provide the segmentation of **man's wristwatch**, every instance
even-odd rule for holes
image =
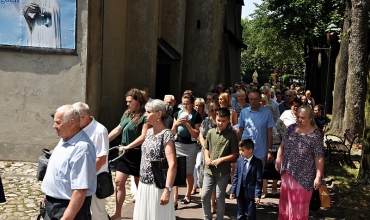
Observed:
[[[268,152],[272,152],[272,149],[268,149]]]
[[[167,187],[166,185],[165,189],[166,189],[170,192],[172,192],[172,187]]]

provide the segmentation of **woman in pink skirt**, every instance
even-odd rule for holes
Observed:
[[[309,213],[309,205],[313,190],[319,189],[321,185],[321,181],[323,174],[324,164],[323,141],[321,133],[317,128],[315,123],[313,110],[307,106],[300,106],[297,111],[297,124],[290,125],[279,148],[276,163],[276,169],[281,172],[281,187],[279,205],[279,220],[299,220],[308,219]]]

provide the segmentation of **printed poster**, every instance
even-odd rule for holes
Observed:
[[[0,45],[12,46],[45,48],[62,49],[75,49],[76,39],[76,0],[0,0]]]

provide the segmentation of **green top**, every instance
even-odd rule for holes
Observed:
[[[177,134],[181,137],[191,137],[191,135],[187,128],[183,125],[179,125],[177,128]],[[195,123],[197,112],[194,110],[192,110],[192,117],[190,121],[189,121],[192,128],[195,128]],[[178,120],[180,115],[182,115],[180,114],[186,110],[182,109],[178,112],[177,120]]]
[[[219,158],[230,155],[232,153],[238,153],[239,151],[238,146],[238,142],[236,133],[231,130],[232,129],[227,128],[220,132],[218,128],[213,128],[208,131],[206,138],[205,148],[209,151],[211,161]],[[215,176],[220,177],[231,173],[231,162],[223,162],[216,167],[214,166],[205,166],[204,171],[209,174]]]
[[[134,125],[136,118],[133,118],[133,120],[130,119],[130,117],[125,117],[125,115],[123,115],[121,119],[120,125],[122,132],[122,139],[121,144],[124,146],[126,146],[132,142],[136,139],[141,135],[142,128],[143,126],[146,122],[146,120],[144,116],[141,116],[141,117],[136,126]],[[137,146],[138,147],[133,148],[133,150],[141,150],[141,145]]]

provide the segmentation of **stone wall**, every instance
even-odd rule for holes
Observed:
[[[0,160],[12,160],[37,161],[42,148],[54,148],[59,139],[53,127],[53,120],[50,115],[60,106],[69,103],[73,103],[79,101],[85,101],[86,88],[87,22],[87,0],[77,1],[77,37],[76,41],[77,55],[41,54],[6,51],[0,51],[0,95],[1,99],[0,106],[1,111],[0,118]]]

